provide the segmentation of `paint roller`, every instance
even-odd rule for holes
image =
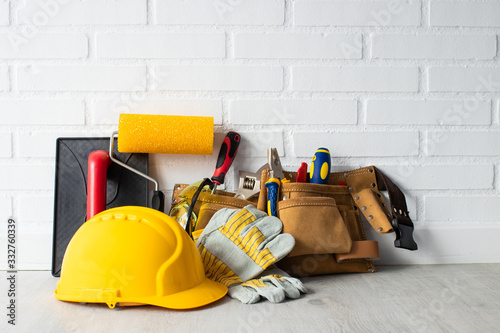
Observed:
[[[149,207],[164,212],[164,195],[159,189],[159,182],[148,175],[141,172],[120,161],[113,156],[114,140],[117,136],[117,150],[122,153],[153,153],[210,155],[213,151],[213,132],[214,124],[213,117],[152,115],[138,114],[120,114],[118,131],[113,132],[110,138],[110,147],[109,152],[99,151],[92,152],[89,156],[88,163],[87,220],[106,209],[106,174],[111,161],[149,180],[156,185],[149,198]]]

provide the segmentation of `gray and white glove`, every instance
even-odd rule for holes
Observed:
[[[229,287],[252,279],[258,276],[268,267],[288,254],[293,248],[295,244],[294,238],[289,234],[281,234],[283,226],[281,221],[276,217],[268,216],[263,212],[251,205],[239,210],[229,209],[222,209],[215,214],[200,234],[194,232],[192,237],[197,238],[196,243],[204,264],[206,276]]]
[[[237,299],[244,303],[250,304],[258,302],[263,297],[273,303],[279,303],[286,299],[284,298],[295,299],[299,298],[301,293],[307,293],[307,290],[300,280],[295,278],[290,277],[287,273],[277,268],[270,269],[272,270],[267,270],[260,276],[254,279],[229,287],[228,293],[231,298]]]

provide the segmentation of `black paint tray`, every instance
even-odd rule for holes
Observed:
[[[54,223],[52,259],[52,276],[60,276],[62,260],[67,246],[72,237],[78,229],[86,220],[87,192],[87,181],[88,157],[91,152],[98,150],[109,151],[109,138],[58,138],[56,145],[56,165],[55,188]],[[112,162],[107,173],[107,195],[106,208],[132,205],[137,206],[148,206],[148,180]],[[142,153],[119,153],[116,149],[117,145],[115,141],[114,156],[121,161],[148,175],[148,154]]]

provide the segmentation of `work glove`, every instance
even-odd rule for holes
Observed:
[[[273,303],[281,303],[285,298],[296,299],[300,297],[300,293],[307,293],[305,286],[298,279],[290,277],[287,273],[277,268],[273,268],[264,272],[257,278],[229,287],[228,295],[231,297],[239,300],[243,303],[250,304],[258,302],[262,297],[267,299]]]
[[[203,260],[206,277],[230,287],[252,279],[258,276],[268,267],[281,259],[291,251],[295,244],[294,238],[289,234],[281,234],[283,225],[278,218],[268,216],[263,212],[249,205],[240,210],[228,209],[222,209],[216,212],[203,231],[193,233],[196,244]]]

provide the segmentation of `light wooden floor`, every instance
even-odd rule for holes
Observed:
[[[266,301],[251,305],[245,305],[227,297],[216,303],[198,310],[177,311],[151,306],[131,307],[111,309],[104,305],[67,303],[56,300],[53,295],[57,280],[46,271],[28,271],[18,272],[18,300],[17,325],[14,330],[6,324],[6,278],[1,278],[0,289],[1,313],[0,332],[206,332],[500,332],[500,264],[475,264],[469,265],[383,266],[374,274],[358,274],[338,275],[304,278],[304,282],[310,292],[300,299],[279,304],[272,304]]]

